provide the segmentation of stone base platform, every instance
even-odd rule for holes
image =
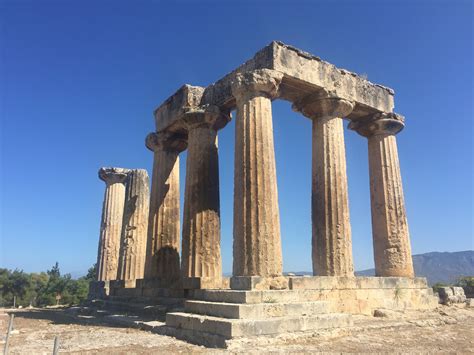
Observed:
[[[195,343],[208,346],[225,346],[227,340],[236,338],[263,335],[271,336],[291,332],[305,332],[328,328],[351,327],[353,314],[373,315],[376,309],[401,310],[419,310],[437,308],[438,298],[428,286],[425,278],[375,277],[331,277],[281,276],[276,278],[246,277],[231,278],[230,285],[233,289],[187,289],[183,284],[165,288],[159,281],[137,280],[135,287],[129,288],[123,283],[111,281],[105,285],[108,289],[108,296],[102,299],[106,308],[142,314],[148,318],[166,319],[166,324],[163,328],[166,334]],[[100,284],[91,289],[101,294]]]
[[[331,311],[355,314],[361,314],[372,315],[375,309],[408,310],[434,309],[438,304],[438,297],[434,295],[432,288],[428,287],[426,278],[418,277],[413,278],[395,277],[336,277],[316,276],[314,277],[289,277],[289,289],[305,293],[310,300],[329,301],[331,305]]]
[[[263,335],[275,335],[287,333],[309,331],[328,328],[335,328],[348,327],[352,325],[352,319],[350,315],[344,314],[329,314],[294,317],[290,316],[256,320],[238,319],[227,319],[216,317],[185,313],[168,313],[166,317],[166,325],[177,330],[185,330],[179,337],[194,343],[197,343],[208,346],[221,346],[227,340],[242,337],[249,337]]]
[[[107,297],[109,295],[110,291],[110,282],[108,281],[93,281],[89,282],[89,287],[88,298],[89,300],[96,299],[103,299]]]
[[[125,314],[134,314],[139,315],[151,320],[164,320],[167,312],[175,312],[183,310],[184,302],[184,298],[173,298],[167,297],[157,298],[135,297],[132,298],[116,296],[112,296],[105,300],[101,300],[101,308],[107,310]]]
[[[437,306],[438,300],[423,278],[371,277],[280,277],[273,279],[267,279],[256,277],[231,278],[231,287],[241,289],[223,290],[193,290],[184,304],[184,312],[172,312],[166,314],[166,325],[176,337],[207,346],[224,346],[226,340],[243,337],[249,337],[261,335],[275,335],[292,332],[306,332],[318,329],[348,327],[352,325],[352,314],[363,314],[372,315],[376,309],[404,310],[409,309],[431,309]]]
[[[229,278],[225,277],[218,279],[219,278],[203,277],[186,277],[182,279],[182,287],[187,290],[202,289],[229,289]]]
[[[196,290],[193,295],[194,299],[185,301],[185,312],[174,312],[166,314],[166,326],[175,331],[171,332],[179,338],[192,342],[208,346],[225,346],[226,340],[242,337],[249,337],[261,335],[276,335],[291,332],[300,332],[326,328],[347,327],[352,325],[351,314],[329,313],[329,302],[317,301],[309,301],[299,296],[300,292],[286,291],[248,291],[226,290]]]
[[[97,282],[91,282],[89,290],[89,302],[96,308],[101,308],[118,312],[122,312],[141,315],[151,319],[164,319],[166,312],[173,311],[182,310],[184,306],[185,295],[185,291],[179,281],[172,284],[168,282],[164,283],[157,279],[139,279],[132,282],[117,280]]]

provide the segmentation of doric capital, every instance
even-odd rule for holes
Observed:
[[[404,127],[404,117],[396,113],[388,113],[380,112],[355,121],[351,121],[348,128],[357,132],[361,135],[367,137],[378,135],[394,135],[401,131]]]
[[[225,112],[221,111],[219,107],[211,105],[204,105],[197,107],[188,107],[184,108],[184,113],[182,118],[188,130],[200,127],[208,127],[213,129],[217,131],[225,126],[231,119],[230,112]]]
[[[103,167],[99,169],[98,174],[99,178],[108,184],[108,185],[116,183],[124,183],[128,175],[131,171],[130,169],[119,168],[115,167]]]
[[[256,70],[237,74],[235,78],[231,83],[232,95],[237,98],[264,96],[272,99],[276,97],[278,92],[278,89],[283,77],[283,73],[268,69],[260,69]]]
[[[160,149],[170,151],[174,151],[179,152],[184,151],[187,147],[187,141],[186,137],[182,134],[165,132],[153,132],[148,134],[145,140],[145,144],[147,148],[153,152]]]
[[[335,92],[329,91],[324,89],[306,96],[292,105],[292,109],[295,111],[300,112],[305,116],[311,119],[316,119],[324,117],[337,117],[341,118],[345,117],[351,113],[354,107],[354,103],[348,100],[338,97]]]

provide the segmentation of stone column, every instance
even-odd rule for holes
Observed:
[[[182,269],[184,288],[217,288],[222,286],[222,269],[220,243],[220,215],[217,131],[219,122],[227,122],[230,117],[220,113],[219,108],[211,106],[193,109],[188,109],[183,118],[188,130],[188,147],[186,169],[182,250]]]
[[[281,73],[267,69],[263,69],[237,75],[232,84],[232,93],[236,100],[235,155],[234,182],[234,221],[233,276],[253,276],[270,277],[282,275],[282,258],[276,170],[273,135],[271,100],[276,96],[282,77]]]
[[[334,94],[326,91],[317,92],[292,105],[294,109],[301,112],[312,120],[312,249],[313,271],[314,275],[327,276],[354,276],[352,253],[351,232],[349,212],[345,149],[342,118],[348,115],[353,110],[353,103],[338,97]]]
[[[149,184],[147,171],[143,169],[134,169],[128,175],[125,199],[125,206],[122,226],[119,271],[118,270],[119,279],[124,281],[125,287],[135,287],[135,283],[136,279],[142,279],[144,275],[147,231],[149,204]]]
[[[101,168],[98,173],[100,179],[106,183],[106,187],[103,204],[101,221],[97,263],[97,281],[108,281],[117,279],[117,275],[119,260],[120,240],[125,198],[125,181],[129,170],[120,168]]]
[[[414,273],[404,199],[397,147],[395,135],[404,128],[404,118],[394,113],[379,113],[359,121],[352,121],[349,127],[368,139],[368,145],[370,180],[372,224],[376,276],[414,277]]]
[[[180,275],[179,255],[180,229],[180,203],[179,180],[179,153],[186,148],[186,140],[182,137],[165,133],[150,133],[146,139],[146,147],[154,152],[153,171],[152,178],[147,243],[147,251],[145,271],[145,278],[150,279],[158,278],[162,283],[179,279]]]

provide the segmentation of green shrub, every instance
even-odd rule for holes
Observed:
[[[456,286],[464,287],[468,287],[470,288],[474,287],[474,276],[464,276],[457,279]]]
[[[79,304],[87,298],[89,281],[95,279],[95,265],[89,269],[87,276],[77,279],[72,279],[70,274],[61,275],[58,262],[52,268],[46,272],[36,273],[26,273],[21,270],[11,270],[0,268],[0,306],[12,306],[16,296],[16,305],[26,307],[30,305],[35,306],[44,306],[60,304],[66,305]],[[58,302],[57,298],[58,294],[60,298]]]
[[[450,285],[443,283],[439,282],[432,285],[432,287],[434,292],[439,292],[439,289],[442,287],[446,287],[450,286]]]

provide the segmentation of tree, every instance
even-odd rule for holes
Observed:
[[[464,277],[459,277],[456,283],[457,286],[461,287],[465,287],[465,288],[469,287],[470,288],[474,288],[474,276],[462,276]]]
[[[30,286],[30,280],[29,275],[20,270],[17,269],[12,272],[12,271],[5,269],[0,269],[0,281],[1,299],[1,303],[7,305],[13,305],[15,296],[18,305],[20,305]]]
[[[58,262],[56,262],[52,269],[47,271],[47,273],[49,276],[48,282],[45,289],[45,293],[43,296],[43,300],[47,302],[47,304],[59,304],[59,300],[61,299],[67,283],[70,278],[70,275],[66,275],[62,278],[59,267]],[[56,300],[53,303],[52,300]]]
[[[51,277],[55,277],[59,278],[60,276],[60,271],[58,262],[56,262],[52,269],[47,271],[47,274]]]
[[[85,280],[90,281],[95,281],[97,277],[97,265],[95,262],[88,270],[88,271],[85,277]]]
[[[49,280],[49,275],[44,272],[39,273],[30,273],[30,287],[24,299],[29,303],[26,305],[34,306],[39,305],[39,300],[40,302],[45,291]]]
[[[13,298],[13,297],[11,293],[10,276],[11,272],[8,269],[0,268],[0,306],[8,305]]]
[[[58,304],[60,299],[62,304],[77,304],[83,301],[87,298],[89,282],[89,277],[93,276],[95,280],[95,275],[94,266],[90,268],[87,275],[77,280],[72,279],[70,274],[61,275],[59,264],[56,262],[52,268],[46,272],[28,274],[20,270],[11,270],[0,268],[0,306],[13,305],[13,297],[16,296],[17,305],[28,306],[28,305],[43,306]]]

